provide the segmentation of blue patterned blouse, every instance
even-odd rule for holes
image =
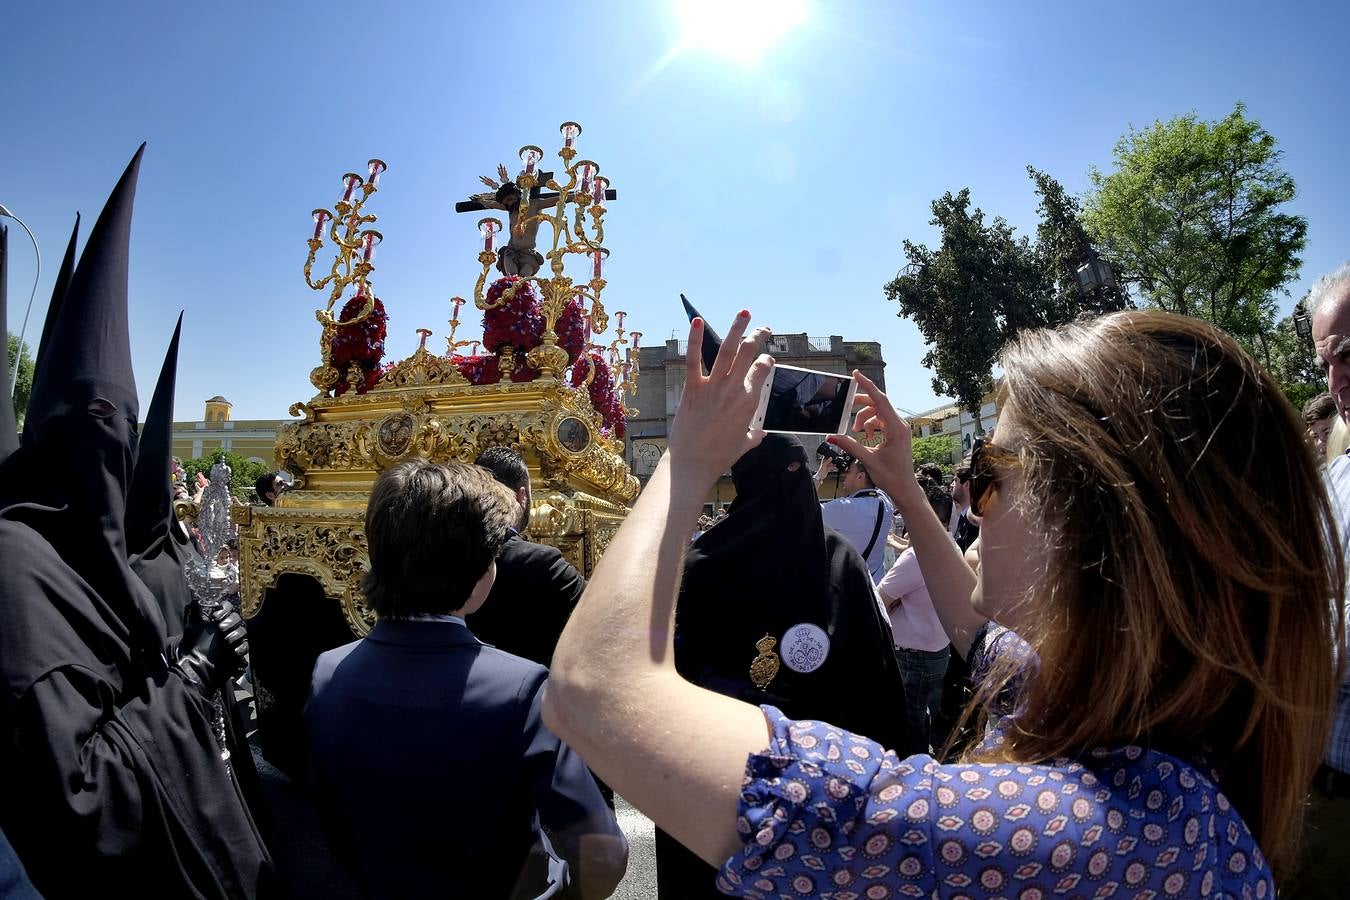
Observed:
[[[1274,898],[1271,873],[1247,826],[1215,783],[1215,776],[1167,754],[1131,746],[1096,750],[1081,760],[1059,759],[1040,765],[990,764],[942,765],[923,754],[901,760],[872,741],[820,722],[793,722],[768,705],[762,708],[774,733],[768,751],[749,758],[737,825],[747,845],[719,872],[718,887],[728,895],[755,898],[827,898],[845,900],[922,897],[1045,900],[1052,898]],[[1008,631],[975,643],[976,670],[986,670],[992,654],[1013,653],[1027,658],[1026,645]]]

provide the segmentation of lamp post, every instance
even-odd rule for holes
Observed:
[[[1295,312],[1293,316],[1293,323],[1298,337],[1303,341],[1308,342],[1312,342],[1312,328],[1310,319],[1304,307],[1300,306]]]
[[[10,391],[12,399],[16,391],[20,360],[26,329],[41,271],[41,258],[40,249],[35,237],[24,221],[14,214],[6,207],[0,204],[0,217],[6,217],[14,219],[25,231],[33,244],[36,256],[36,269],[33,286],[25,313],[17,345]]]
[[[1088,248],[1086,261],[1075,270],[1075,278],[1080,287],[1086,289],[1092,287],[1115,289],[1117,283],[1114,274],[1109,265],[1094,248]]]

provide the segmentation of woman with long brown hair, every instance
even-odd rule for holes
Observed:
[[[705,692],[681,680],[671,664],[670,637],[681,552],[707,488],[759,436],[744,429],[769,369],[759,331],[742,341],[750,317],[743,311],[708,377],[693,359],[666,456],[601,563],[557,648],[545,719],[615,789],[704,859],[721,867],[719,887],[742,896],[1049,896],[1152,891],[1154,896],[1269,896],[1292,862],[1301,804],[1327,738],[1341,657],[1343,570],[1334,520],[1297,418],[1274,384],[1230,338],[1196,319],[1130,310],[1021,337],[1004,352],[1004,402],[997,430],[977,455],[971,501],[983,518],[980,574],[970,572],[912,475],[911,432],[884,395],[866,378],[856,428],[879,441],[838,440],[898,503],[943,627],[980,679],[975,707],[1003,714],[985,742],[958,765],[940,765],[924,755],[901,760],[871,742],[822,723],[788,721],[778,713]],[[698,347],[703,324],[695,322],[689,342]],[[902,712],[900,697],[875,699]]]

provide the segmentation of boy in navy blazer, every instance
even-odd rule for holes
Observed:
[[[463,898],[606,897],[614,891],[626,868],[628,845],[583,762],[541,724],[540,703],[548,672],[543,667],[480,643],[462,619],[481,605],[493,586],[496,555],[519,511],[511,494],[480,467],[413,460],[384,471],[373,489],[365,519],[371,567],[361,586],[379,621],[366,638],[319,656],[305,713],[310,739],[312,784],[337,854],[350,862],[370,897]]]

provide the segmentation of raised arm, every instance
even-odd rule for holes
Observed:
[[[870,379],[855,371],[860,388],[857,400],[858,410],[854,430],[863,432],[869,440],[879,433],[882,438],[879,445],[870,447],[849,436],[831,436],[828,440],[862,461],[874,483],[891,497],[905,520],[913,549],[936,612],[950,640],[963,657],[967,657],[973,638],[988,619],[974,610],[970,601],[976,578],[942,522],[933,511],[914,475],[911,428],[895,410],[886,396]]]
[[[685,549],[706,495],[719,475],[762,437],[747,430],[770,367],[770,358],[758,355],[765,334],[759,331],[743,341],[750,315],[743,311],[730,329],[711,373],[704,377],[698,352],[687,354],[687,380],[666,453],[638,501],[608,547],[557,647],[543,705],[545,725],[575,749],[602,780],[712,866],[719,866],[742,846],[735,826],[739,794],[748,756],[767,748],[770,734],[758,708],[702,689],[680,678],[673,664],[674,613]],[[696,318],[689,333],[690,347],[701,346],[704,322]]]

